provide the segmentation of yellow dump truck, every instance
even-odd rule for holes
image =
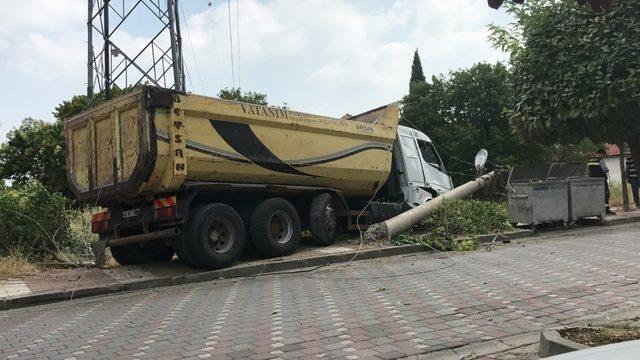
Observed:
[[[451,180],[429,138],[421,132],[399,125],[399,104],[390,104],[359,115],[331,118],[279,108],[224,100],[144,86],[133,92],[93,108],[65,122],[68,179],[77,197],[84,202],[101,205],[109,210],[92,216],[92,231],[101,235],[98,249],[107,245],[120,265],[170,260],[176,252],[180,259],[195,267],[222,268],[231,265],[246,249],[267,257],[291,254],[299,244],[302,231],[309,230],[318,245],[331,245],[340,232],[353,230],[393,216],[410,207],[418,205],[452,188]]]

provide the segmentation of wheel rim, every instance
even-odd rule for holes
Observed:
[[[285,212],[281,210],[277,210],[272,214],[269,224],[269,235],[273,241],[279,244],[285,244],[292,240],[293,234],[293,221],[289,215]]]
[[[208,243],[213,251],[220,254],[228,252],[232,248],[235,241],[235,230],[230,220],[222,217],[219,217],[214,219],[209,227],[208,236]]]

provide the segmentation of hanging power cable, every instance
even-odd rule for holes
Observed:
[[[188,79],[190,86],[192,90],[195,90],[191,76],[189,71],[188,66],[185,65],[184,67],[187,79]]]
[[[182,5],[182,2],[179,2],[180,10],[182,14],[186,28],[187,32],[187,36],[196,69],[200,84],[203,93],[207,93],[200,70],[196,55],[194,49],[190,33],[190,31],[187,16],[186,18],[185,12]],[[185,67],[192,89],[194,88],[188,71],[187,67]]]
[[[229,33],[230,49],[231,70],[232,80],[232,87],[235,88],[235,74],[234,57],[233,36],[232,29],[231,10],[231,6],[230,1],[232,0],[227,0],[228,14]]]
[[[240,17],[239,0],[236,0],[236,13],[237,17],[236,22],[237,32],[236,30],[237,54],[237,58],[238,80],[238,86],[240,89],[241,85],[241,63],[240,58],[241,60],[240,54],[241,50],[240,43]]]

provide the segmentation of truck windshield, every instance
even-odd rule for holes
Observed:
[[[417,139],[420,151],[425,162],[434,167],[444,172],[444,167],[432,144],[426,141]]]

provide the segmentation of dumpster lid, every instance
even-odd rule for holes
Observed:
[[[551,163],[549,164],[517,165],[512,168],[508,182],[510,184],[516,183],[537,182],[556,180],[576,179],[588,177],[588,168],[586,163]]]

